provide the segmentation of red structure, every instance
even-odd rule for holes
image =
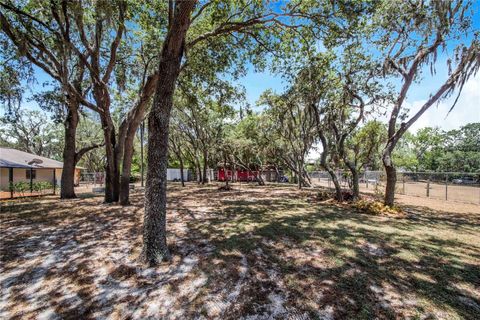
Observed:
[[[257,171],[253,171],[243,170],[238,169],[235,171],[229,169],[225,170],[224,168],[219,168],[217,173],[218,181],[226,181],[227,178],[230,181],[255,181],[256,179]]]

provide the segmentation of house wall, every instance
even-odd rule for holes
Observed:
[[[53,183],[53,169],[34,169],[36,172],[36,176],[33,182],[44,182],[44,181],[48,182]],[[0,189],[3,191],[9,191],[9,168],[0,168]],[[30,169],[25,169],[13,168],[13,182],[30,182],[30,179],[26,179],[26,171]],[[56,174],[57,182],[60,181],[61,173],[62,169],[56,169]]]
[[[7,168],[0,168],[0,190],[8,191],[9,183],[9,169]]]
[[[75,186],[78,186],[80,182],[81,169],[77,168],[75,170],[74,178],[74,182]],[[60,174],[60,175],[56,177],[61,177],[62,171],[62,169],[56,169],[59,170]],[[60,178],[56,178],[58,179],[59,182],[60,180]]]

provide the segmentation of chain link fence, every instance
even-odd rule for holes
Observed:
[[[103,172],[82,172],[80,176],[80,181],[79,186],[82,187],[99,186],[103,186],[105,182],[105,173]]]
[[[396,193],[406,195],[467,203],[480,204],[480,174],[476,173],[452,172],[439,173],[429,172],[397,172],[397,176]],[[359,179],[361,192],[384,192],[386,181],[386,174],[382,171],[366,171],[361,174]],[[315,171],[309,174],[313,185],[334,188],[333,184],[329,174],[325,171]],[[340,183],[343,188],[351,188],[351,176],[349,171],[339,171],[336,172]]]

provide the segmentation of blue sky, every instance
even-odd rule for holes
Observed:
[[[449,109],[453,102],[455,95],[441,102],[438,106],[434,105],[413,125],[412,131],[416,131],[420,128],[427,126],[437,126],[443,129],[448,130],[457,128],[471,122],[480,122],[480,72],[473,78],[469,79],[464,88],[457,104],[451,113],[447,115]],[[271,89],[278,93],[282,92],[286,85],[279,76],[274,75],[269,72],[255,72],[250,70],[245,77],[239,79],[238,83],[242,85],[246,88],[246,92],[247,100],[250,105],[254,106],[261,94],[266,90]],[[446,68],[444,63],[439,63],[439,68],[435,76],[425,76],[425,79],[418,84],[413,85],[407,97],[407,105],[413,111],[429,98],[430,93],[437,89],[445,81],[447,74]],[[254,108],[254,110],[259,110],[259,108]]]

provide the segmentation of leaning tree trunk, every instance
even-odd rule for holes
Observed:
[[[76,161],[76,133],[77,127],[79,120],[78,110],[76,108],[70,107],[68,111],[67,117],[65,121],[65,143],[63,153],[63,163],[64,163],[61,177],[60,198],[63,199],[69,199],[76,198],[74,187],[74,181]]]
[[[301,177],[302,183],[304,187],[312,187],[311,179],[310,178],[307,171],[305,169],[301,171],[303,172],[302,173]]]
[[[324,167],[329,174],[331,178],[335,188],[335,192],[336,196],[335,196],[337,201],[342,202],[343,200],[343,196],[341,186],[337,176],[334,170],[328,165],[324,165]]]
[[[158,74],[154,73],[148,77],[143,87],[140,95],[136,101],[133,108],[127,113],[124,120],[120,126],[118,137],[117,159],[122,158],[122,171],[120,179],[119,202],[123,205],[129,204],[129,196],[130,192],[129,185],[130,180],[133,155],[133,149],[134,141],[137,130],[140,126],[145,116],[149,101],[155,90],[158,79]],[[142,170],[141,174],[142,186],[143,188],[143,127],[141,127]]]
[[[158,67],[159,75],[153,106],[148,118],[149,127],[147,159],[148,163],[145,197],[145,204],[142,254],[144,261],[151,265],[155,265],[170,258],[166,240],[166,212],[167,198],[166,194],[167,184],[168,149],[169,123],[176,81],[178,77],[185,44],[185,37],[190,24],[190,16],[195,5],[195,1],[181,1],[176,4],[174,13],[162,50]]]
[[[144,116],[144,110],[139,110],[139,114],[134,117],[129,124],[125,137],[123,147],[120,151],[123,151],[122,168],[122,173],[120,178],[119,193],[119,201],[121,205],[127,205],[130,203],[129,198],[130,188],[129,190],[132,161],[134,150],[134,141],[136,132]]]
[[[180,165],[180,171],[181,183],[182,187],[185,187],[184,169],[184,165],[182,156],[180,155],[182,154],[178,154],[179,161]]]
[[[330,166],[327,160],[327,159],[329,152],[329,147],[328,142],[323,132],[318,125],[318,133],[322,144],[323,150],[321,158],[321,164],[324,168],[329,174],[332,179],[335,188],[336,198],[337,201],[342,202],[343,200],[343,196],[341,187],[336,174],[335,172]]]
[[[384,204],[388,206],[394,206],[395,189],[397,177],[396,176],[396,170],[393,162],[391,156],[391,151],[387,147],[383,153],[382,159],[385,169],[387,178],[384,199]]]
[[[278,168],[275,164],[274,167],[276,174],[276,182],[280,182],[280,173]]]

